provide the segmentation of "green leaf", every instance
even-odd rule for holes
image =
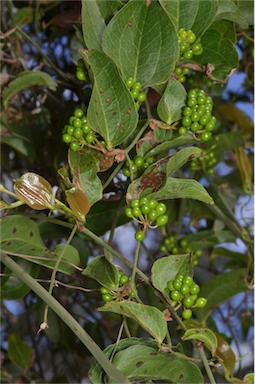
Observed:
[[[240,11],[238,7],[233,0],[220,0],[216,15],[214,20],[217,21],[223,19],[231,21],[239,25],[241,29],[248,29],[249,26],[247,22],[242,16]]]
[[[4,89],[3,94],[3,100],[4,106],[6,109],[9,99],[25,89],[29,88],[33,86],[43,86],[52,90],[55,91],[57,87],[57,82],[49,75],[44,72],[38,71],[23,71],[12,81],[8,85],[8,87]]]
[[[213,22],[218,6],[218,0],[209,0],[205,1],[203,0],[199,0],[199,7],[194,21],[190,28],[195,34],[197,38],[201,37],[210,26]]]
[[[154,263],[151,270],[152,275],[151,277],[154,287],[164,294],[165,294],[165,290],[167,286],[168,281],[173,280],[176,276],[179,273],[187,275],[192,275],[192,267],[190,261],[190,255],[186,254],[187,255],[172,255],[158,259]]]
[[[102,49],[101,45],[103,32],[106,27],[104,20],[100,12],[98,1],[92,1],[82,0],[82,9],[81,13],[82,17],[82,26],[83,36],[85,44],[88,49],[93,49],[100,50]]]
[[[4,269],[4,274],[8,275],[11,274],[11,276],[5,276],[1,278],[1,295],[2,299],[12,300],[19,299],[23,297],[30,292],[30,288],[21,280],[16,275],[12,275],[10,270],[7,268]],[[15,261],[32,277],[36,279],[39,275],[40,267],[26,260],[19,258]]]
[[[18,215],[12,215],[1,220],[1,249],[7,253],[14,253],[18,256],[45,267],[53,269],[55,266],[59,255],[63,247],[67,247],[63,257],[63,258],[58,267],[58,271],[67,274],[73,274],[76,270],[74,266],[79,264],[80,261],[78,252],[71,245],[67,246],[64,244],[57,245],[54,251],[51,251],[46,247],[41,238],[37,224],[33,221],[24,216]]]
[[[200,296],[207,298],[207,305],[202,308],[195,308],[194,311],[199,319],[197,320],[204,322],[215,308],[238,293],[246,291],[247,289],[245,278],[246,269],[237,269],[230,272],[224,273],[210,279],[203,284],[200,288]]]
[[[224,257],[231,260],[232,261],[243,267],[247,267],[249,263],[249,259],[248,254],[246,254],[239,252],[232,251],[223,247],[215,247],[212,251],[210,255],[210,260],[214,260],[214,259],[219,257],[222,261]]]
[[[213,148],[213,152],[221,152],[226,150],[227,149],[235,149],[244,146],[244,139],[242,135],[236,132],[231,132],[231,136],[229,133],[221,133],[213,136],[210,140],[210,148]],[[208,146],[209,148],[209,143]]]
[[[166,0],[160,0],[161,5],[172,21],[176,28],[176,29],[183,28],[186,30],[190,29],[195,19],[199,6],[199,0],[170,0],[172,1]]]
[[[166,81],[173,70],[174,65],[178,58],[178,48],[177,35],[173,23],[158,3],[154,1],[152,2],[130,0],[114,17],[110,22],[106,28],[103,35],[103,49],[114,61],[119,68],[124,80],[131,77],[138,81],[144,86],[152,85]]]
[[[218,344],[216,335],[210,329],[206,328],[191,328],[186,331],[182,337],[183,341],[190,340],[197,340],[203,342],[206,348],[210,351],[212,355],[214,355]]]
[[[92,93],[87,114],[89,123],[94,131],[100,134],[104,139],[108,149],[112,148],[123,143],[133,132],[137,126],[138,116],[132,96],[121,78],[117,68],[110,58],[106,56],[103,52],[97,51],[81,51],[82,56],[90,67],[94,76],[94,81]]]
[[[34,20],[34,9],[31,7],[24,7],[22,8],[17,10],[17,12],[12,14],[13,21],[15,25],[21,27],[27,24],[29,24],[33,22]]]
[[[183,146],[194,144],[198,141],[191,136],[189,135],[185,135],[187,136],[183,136],[177,137],[170,141],[166,141],[156,146],[150,150],[146,153],[146,157],[149,156],[154,156],[162,152],[164,152],[174,148],[177,148]]]
[[[220,243],[229,242],[235,242],[236,238],[236,237],[232,232],[228,230],[223,230],[221,229],[217,231],[215,230],[204,230],[185,236],[185,237],[192,248],[193,249],[198,249],[211,247],[214,245],[219,245]],[[215,249],[211,252],[217,252],[217,248],[213,248]]]
[[[233,373],[235,366],[236,362],[236,358],[234,353],[230,346],[229,345],[223,338],[220,334],[216,333],[215,333],[217,340],[217,348],[215,352],[215,356],[219,361],[224,368],[224,374],[227,381],[234,382],[232,381],[233,377]]]
[[[87,267],[83,270],[82,275],[84,275],[96,280],[100,285],[110,290],[115,290],[118,288],[119,284],[119,270],[104,256],[96,256],[93,261],[89,263]]]
[[[102,0],[97,0],[98,5],[100,12],[104,18],[106,25],[112,17],[123,5],[121,1],[122,0],[108,0],[100,1]]]
[[[178,383],[197,384],[204,383],[203,377],[198,367],[194,364],[185,359],[177,357],[170,353],[166,353],[160,352],[156,349],[145,345],[133,345],[117,353],[116,354],[113,359],[113,363],[117,369],[124,373],[132,382],[143,381],[147,382],[152,379],[167,382]]]
[[[176,121],[180,119],[182,115],[182,108],[185,104],[187,94],[185,89],[179,81],[175,79],[170,79],[167,84],[166,88],[158,104],[157,109],[158,114],[161,120],[165,121],[169,125]]]
[[[202,152],[201,149],[194,147],[189,147],[181,150],[176,153],[175,155],[171,156],[167,164],[167,176],[171,176],[172,175],[185,164],[189,161],[200,156]]]
[[[87,147],[85,153],[81,152],[76,152],[69,150],[68,157],[70,168],[71,173],[73,177],[73,184],[82,190],[85,194],[91,207],[96,202],[102,199],[102,185],[100,180],[97,174],[99,171],[99,163],[100,161],[97,155],[97,151],[96,151]]]
[[[148,199],[153,198],[157,200],[163,200],[181,198],[187,198],[199,200],[205,203],[213,204],[213,199],[208,193],[202,185],[195,180],[191,179],[177,179],[169,177],[163,187],[156,192],[148,194]]]
[[[20,368],[24,370],[25,370],[31,367],[32,363],[33,353],[33,349],[21,339],[19,335],[15,333],[12,333],[8,338],[8,356],[11,361]]]
[[[14,134],[12,136],[8,136],[4,137],[1,138],[1,143],[4,144],[8,145],[18,152],[22,155],[28,157],[28,158],[31,162],[34,161],[34,160],[36,156],[36,152],[33,146],[30,142],[27,142],[25,138],[19,137]]]
[[[237,5],[243,18],[246,20],[249,25],[254,25],[254,1],[252,0],[237,0]]]
[[[131,318],[137,322],[144,330],[154,337],[159,345],[162,343],[166,335],[167,329],[167,323],[163,314],[160,310],[155,307],[150,306],[129,301],[124,301],[116,302],[112,301],[112,302],[107,303],[102,307],[97,310],[104,312],[104,311],[108,311],[120,314]]]
[[[203,36],[201,40],[201,43],[203,47],[203,51],[201,55],[196,57],[196,61],[201,64],[208,63],[214,65],[213,76],[219,79],[224,79],[230,72],[233,68],[237,68],[238,64],[238,54],[233,44],[233,40],[232,36],[235,36],[233,23],[225,20],[221,20],[213,23],[212,25]]]

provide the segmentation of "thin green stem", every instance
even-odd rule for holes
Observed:
[[[130,152],[131,149],[135,146],[137,142],[143,134],[144,132],[147,128],[149,124],[149,120],[146,121],[146,122],[141,128],[136,136],[130,144],[126,149],[127,154],[129,152]]]
[[[203,344],[201,342],[201,346],[198,348],[200,355],[202,361],[208,377],[209,379],[210,384],[216,384],[215,380],[210,367],[206,356],[204,350]]]
[[[103,190],[105,190],[109,184],[110,184],[113,179],[118,173],[122,167],[122,166],[124,163],[124,161],[122,161],[122,162],[118,164],[112,173],[102,187]]]
[[[49,294],[52,295],[52,294],[56,279],[56,275],[58,270],[59,265],[66,251],[68,246],[73,238],[77,229],[77,225],[74,225],[73,229],[66,243],[65,242],[65,246],[59,256],[52,272],[49,289],[48,290]],[[48,323],[47,319],[48,315],[48,311],[49,307],[50,306],[46,305],[44,313],[44,322]]]
[[[136,246],[135,253],[133,268],[131,277],[130,282],[132,287],[136,286],[135,285],[135,277],[136,275],[138,262],[140,249],[141,245],[141,242],[138,241]]]
[[[48,291],[37,282],[32,277],[4,252],[1,252],[1,260],[13,273],[36,293],[65,323],[68,326],[91,353],[102,367],[110,379],[111,382],[117,384],[121,383],[130,384],[130,382],[125,375],[124,375],[112,365],[103,352],[89,335],[84,329],[73,317],[53,296],[48,293]]]

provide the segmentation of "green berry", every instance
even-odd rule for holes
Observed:
[[[164,203],[160,203],[156,206],[156,210],[158,214],[162,215],[166,213],[167,209],[165,204]]]
[[[141,207],[143,205],[148,203],[148,198],[146,197],[141,197],[143,198],[139,199],[139,206]]]
[[[137,98],[139,93],[138,90],[134,89],[132,89],[131,92],[132,97],[135,99]]]
[[[125,209],[125,215],[129,218],[133,218],[133,216],[132,209],[128,207]]]
[[[175,289],[173,285],[173,281],[169,281],[167,284],[167,289],[168,287],[169,291],[174,291]]]
[[[72,141],[70,144],[70,149],[75,152],[78,151],[80,146],[78,142],[76,141]]]
[[[112,297],[113,299],[112,295],[109,294],[106,294],[102,295],[102,297],[103,301],[108,302],[112,301]]]
[[[133,209],[132,207],[132,212],[134,217],[138,217],[142,216],[142,213],[140,208],[138,207],[134,207]]]
[[[107,294],[111,293],[110,292],[110,290],[104,287],[102,287],[101,286],[100,291],[102,295]]]
[[[123,276],[121,276],[119,281],[121,285],[122,285],[126,284],[129,280],[128,276],[124,274],[121,275]]]
[[[195,303],[195,306],[201,308],[203,308],[207,303],[207,299],[202,297],[199,298],[198,297]]]
[[[188,276],[185,276],[183,279],[183,284],[186,284],[190,286],[193,284],[193,280],[192,277]]]
[[[182,303],[185,308],[190,308],[194,303],[194,299],[190,297],[184,297]]]
[[[73,135],[76,139],[79,139],[83,137],[83,130],[79,128],[75,128]]]
[[[184,309],[182,313],[182,318],[185,320],[187,320],[191,318],[192,316],[192,311],[189,309]]]
[[[186,284],[183,284],[181,287],[180,291],[183,295],[187,295],[190,291],[190,286]]]
[[[177,302],[180,300],[181,296],[181,294],[176,290],[175,290],[171,292],[171,299]]]
[[[144,162],[143,158],[139,156],[137,156],[134,160],[135,165],[139,168],[143,166]]]
[[[132,86],[134,82],[134,79],[131,77],[130,77],[126,80],[125,84],[126,83],[127,88],[129,88],[129,90]]]
[[[88,133],[85,137],[85,139],[88,144],[92,144],[94,142],[95,138],[94,134],[92,132]]]
[[[192,123],[191,118],[186,116],[187,117],[183,117],[182,121],[182,125],[185,127],[189,127],[191,124]]]
[[[64,134],[62,137],[63,142],[67,143],[71,143],[72,139],[73,140],[72,136],[68,134]]]
[[[79,118],[75,118],[74,120],[73,118],[72,124],[74,128],[81,128],[82,124],[81,120]]]
[[[79,108],[75,110],[74,115],[76,118],[81,118],[84,114],[83,110]]]
[[[182,281],[178,279],[175,278],[174,283],[173,281],[173,285],[176,290],[180,290],[180,289],[182,285]]]
[[[137,100],[140,102],[144,102],[146,99],[146,95],[143,91],[142,93],[139,93],[137,97]]]
[[[89,124],[87,123],[83,124],[82,125],[82,129],[84,134],[86,135],[90,133],[91,132],[91,128]]]
[[[168,221],[168,216],[166,215],[161,215],[157,217],[156,220],[156,224],[158,227],[166,225]]]
[[[84,71],[82,70],[77,69],[76,74],[77,79],[81,81],[86,81],[86,75]]]
[[[152,208],[153,209],[157,207],[158,203],[155,199],[152,199],[148,201],[148,203],[151,209]]]
[[[138,207],[139,207],[139,199],[134,199],[132,200],[131,200],[130,204],[131,208]]]
[[[136,232],[135,235],[135,239],[139,242],[140,242],[144,241],[145,237],[145,233],[142,231],[140,230]]]
[[[185,135],[187,132],[187,128],[183,127],[180,127],[178,131],[180,135]]]
[[[148,217],[150,221],[155,221],[157,219],[158,215],[157,211],[154,209],[150,209],[149,214],[148,212]]]
[[[186,107],[184,108],[182,114],[183,112],[183,116],[188,117],[190,117],[192,115],[193,111],[190,107]]]
[[[202,133],[201,136],[200,135],[202,141],[208,141],[210,140],[212,135],[211,132],[208,132],[206,131]]]
[[[150,212],[150,208],[148,204],[143,204],[141,207],[141,212],[145,215],[146,215]]]
[[[200,289],[200,287],[196,284],[195,283],[191,285],[190,288],[190,293],[193,295],[197,295],[199,293]]]
[[[139,92],[140,91],[142,87],[141,83],[137,82],[135,82],[132,86],[132,90],[137,90]]]

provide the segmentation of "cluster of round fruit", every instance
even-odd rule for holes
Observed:
[[[79,59],[78,62],[76,70],[76,76],[78,80],[86,82],[87,80],[86,73],[86,69],[84,63],[82,59]]]
[[[203,141],[208,141],[212,135],[211,131],[215,128],[216,122],[216,118],[211,114],[213,107],[213,102],[211,97],[206,95],[204,90],[193,89],[188,92],[187,96],[186,105],[183,109],[182,114],[181,126],[179,129],[179,135],[185,135],[188,130],[193,133],[200,134],[200,139]]]
[[[74,111],[74,115],[69,118],[69,124],[65,125],[63,129],[62,136],[62,141],[69,145],[72,151],[77,151],[85,145],[94,143],[95,139],[95,136],[91,129],[90,125],[87,122],[87,118],[84,111],[79,108]]]
[[[102,295],[102,300],[105,302],[109,302],[113,300],[127,298],[131,299],[135,297],[134,292],[129,290],[124,291],[123,286],[129,282],[129,278],[123,271],[119,270],[119,293],[115,290],[110,290],[104,287],[99,288]]]
[[[192,261],[193,265],[198,265],[198,261],[200,256],[202,256],[202,251],[201,249],[193,250],[190,246],[188,240],[184,237],[183,237],[178,240],[175,236],[171,235],[171,236],[165,238],[162,243],[160,247],[160,251],[163,253],[167,254],[167,253],[175,255],[177,254],[181,254],[192,253]]]
[[[208,149],[203,149],[202,152],[201,156],[192,160],[190,163],[190,167],[192,171],[202,170],[205,173],[210,174],[214,174],[214,167],[217,163],[218,161],[215,154],[210,150]]]
[[[127,160],[122,170],[123,174],[127,177],[130,178],[132,172],[133,179],[135,179],[139,177],[144,171],[146,169],[152,164],[153,164],[155,160],[153,157],[149,157],[145,159],[144,159],[140,156],[136,156],[132,161],[131,159],[129,163]]]
[[[201,44],[200,39],[201,38],[197,39],[195,34],[190,30],[185,31],[183,28],[180,28],[178,32],[178,38],[179,48],[180,52],[179,61],[184,60],[191,60],[195,54],[195,56],[196,56],[200,55],[203,51],[202,45]],[[186,79],[186,75],[190,72],[190,68],[179,67],[177,66],[175,70],[175,74],[179,82],[183,83]]]
[[[149,199],[145,197],[139,199],[134,199],[130,201],[130,207],[126,207],[125,213],[128,218],[131,218],[140,224],[142,224],[145,230],[149,227],[150,228],[154,228],[163,226],[167,224],[168,220],[168,216],[165,214],[167,210],[166,205],[158,202],[154,199]],[[145,231],[139,230],[135,233],[135,239],[139,242],[143,241],[145,237]]]
[[[173,301],[173,305],[178,304],[178,307],[183,306],[184,308],[182,315],[183,319],[187,320],[191,318],[192,314],[192,310],[189,308],[203,308],[207,303],[207,299],[202,297],[197,296],[200,290],[200,288],[193,280],[191,276],[181,274],[177,274],[174,280],[168,281],[167,286],[166,292]]]
[[[138,111],[140,108],[141,103],[143,103],[146,99],[146,93],[144,92],[140,92],[142,88],[142,84],[138,82],[137,82],[131,77],[129,77],[125,82],[128,89],[129,89],[132,96],[135,101],[136,110]]]

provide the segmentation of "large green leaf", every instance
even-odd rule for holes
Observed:
[[[22,340],[18,334],[14,333],[12,333],[8,338],[8,356],[11,361],[16,365],[23,370],[25,370],[31,367],[33,358],[33,349],[26,343]]]
[[[190,28],[195,33],[197,38],[201,37],[210,26],[213,22],[218,6],[218,0],[199,0],[199,5],[195,20],[194,21]]]
[[[176,28],[183,28],[187,30],[191,27],[195,19],[199,6],[199,0],[160,0],[161,5],[172,21]]]
[[[84,275],[94,279],[101,285],[106,288],[110,290],[113,289],[113,290],[118,288],[119,284],[119,272],[117,268],[109,261],[107,259],[105,256],[97,256],[89,263],[87,267],[83,270],[82,275]]]
[[[254,1],[252,0],[237,0],[237,5],[243,18],[247,21],[249,25],[254,25]]]
[[[207,300],[207,305],[203,308],[195,308],[194,311],[198,317],[199,321],[205,321],[210,314],[213,310],[215,308],[238,293],[246,291],[247,289],[245,278],[246,269],[239,269],[224,273],[223,273],[206,281],[202,286],[201,284],[200,295],[201,297],[205,297]]]
[[[196,61],[202,64],[207,63],[211,63],[214,67],[213,76],[219,79],[225,78],[230,72],[233,68],[237,68],[238,64],[238,54],[233,44],[234,42],[234,27],[232,22],[224,20],[216,21],[212,25],[203,36],[201,42],[203,46],[203,53],[199,56],[197,56]]]
[[[85,153],[81,152],[75,152],[70,150],[68,156],[71,173],[73,177],[73,183],[82,190],[85,194],[91,206],[96,202],[102,199],[102,185],[100,180],[97,174],[99,171],[99,163],[100,161],[97,155],[97,151],[86,147]]]
[[[100,12],[98,1],[95,0],[93,1],[82,0],[82,12],[81,10],[82,18],[82,24],[83,36],[85,44],[88,49],[94,49],[101,50],[102,34],[106,26],[103,18]]]
[[[177,35],[173,23],[161,7],[156,1],[151,2],[130,0],[114,17],[110,22],[104,32],[103,37],[103,49],[114,61],[121,71],[124,80],[131,76],[138,81],[144,86],[152,85],[166,81],[173,69],[174,65],[178,58],[178,48]]]
[[[97,310],[104,312],[104,311],[108,311],[120,314],[129,317],[133,319],[145,330],[156,339],[159,346],[162,343],[166,335],[167,329],[167,323],[163,314],[160,310],[155,307],[134,302],[130,301],[123,301],[117,302],[112,301],[112,302],[107,303],[102,307]]]
[[[58,244],[54,251],[50,251],[45,245],[42,240],[36,223],[25,216],[17,215],[12,215],[1,220],[1,249],[7,253],[14,254],[22,258],[27,259],[32,262],[52,269],[54,268],[60,254],[63,250],[63,247],[66,247],[60,263],[57,270],[70,275],[76,271],[75,266],[79,265],[80,260],[79,255],[76,249],[70,245]]]
[[[147,195],[149,198],[153,198],[157,200],[163,200],[181,198],[185,198],[198,200],[206,203],[213,204],[213,200],[204,187],[200,183],[195,180],[191,179],[179,179],[168,177],[164,186],[157,191],[158,192],[153,192]]]
[[[6,109],[9,99],[23,90],[29,88],[33,86],[43,86],[55,91],[57,87],[57,83],[51,76],[44,72],[38,71],[24,71],[17,75],[14,80],[9,83],[7,88],[4,89],[3,94],[3,100],[4,106]]]
[[[195,144],[198,141],[193,137],[189,135],[185,135],[183,136],[177,137],[170,141],[165,141],[157,145],[153,148],[146,152],[146,157],[149,156],[154,156],[163,152],[167,151],[171,149],[176,148],[187,145]]]
[[[165,382],[195,384],[204,383],[202,374],[198,367],[194,364],[185,359],[178,357],[173,354],[160,352],[154,348],[143,345],[133,345],[117,353],[113,359],[113,364],[133,382],[142,381],[157,380]]]
[[[200,151],[202,150],[196,147],[189,147],[179,150],[175,155],[171,156],[167,164],[166,173],[167,171],[167,176],[171,176],[180,168],[189,161],[200,156],[202,152]]]
[[[157,109],[158,114],[161,119],[169,125],[176,121],[180,119],[182,115],[182,108],[185,104],[187,94],[185,89],[179,81],[175,79],[170,79],[167,84],[166,88],[158,104]]]
[[[236,363],[236,358],[234,353],[230,346],[219,333],[215,333],[217,340],[217,347],[215,353],[215,355],[223,367],[224,369],[224,374],[226,379],[230,382],[234,382],[233,379],[233,373]]]
[[[173,280],[179,272],[186,275],[192,275],[192,266],[190,260],[190,255],[186,254],[187,255],[172,255],[158,259],[154,263],[151,270],[152,276],[151,275],[153,286],[165,295],[165,290],[167,286],[168,281]]]
[[[82,56],[90,67],[93,73],[94,81],[92,93],[87,114],[89,123],[94,131],[100,134],[104,139],[108,149],[112,148],[123,143],[133,132],[137,126],[138,116],[133,98],[121,78],[118,69],[111,59],[102,52],[94,50],[95,51],[81,51]]]
[[[243,29],[248,29],[249,26],[248,23],[242,15],[238,7],[233,0],[220,0],[216,15],[215,16],[215,21],[219,20],[224,19],[231,21],[237,24]]]
[[[30,293],[30,288],[21,280],[20,280],[18,276],[11,274],[11,271],[7,268],[5,268],[4,271],[5,276],[1,278],[1,298],[3,299],[12,300],[19,299],[25,296],[29,291]],[[32,277],[36,279],[39,275],[40,267],[26,260],[19,258],[15,261]]]

